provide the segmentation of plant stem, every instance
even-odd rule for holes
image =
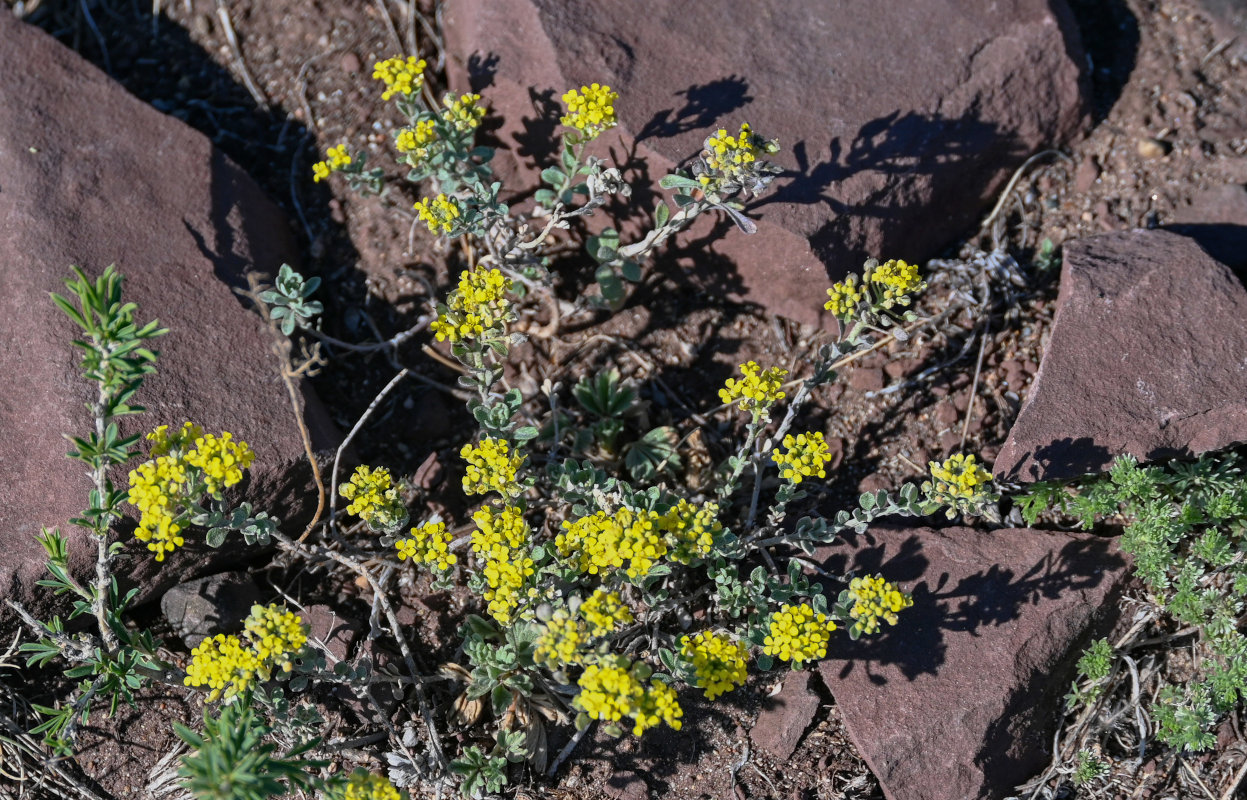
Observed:
[[[106,652],[115,654],[119,645],[118,639],[108,620],[108,602],[111,592],[110,564],[112,557],[109,551],[108,533],[115,516],[110,511],[100,517],[96,524],[97,552],[92,602],[94,612]],[[100,441],[104,441],[105,432],[112,420],[107,411],[113,398],[106,384],[100,382],[97,400],[92,409],[95,420],[96,433]],[[111,463],[107,456],[102,456],[95,465],[92,476],[100,503],[109,503],[107,470]],[[111,353],[105,350],[101,354],[105,364]],[[96,348],[103,349],[97,341]]]

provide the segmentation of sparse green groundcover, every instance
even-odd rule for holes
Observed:
[[[1122,524],[1121,548],[1133,557],[1133,570],[1146,588],[1146,600],[1136,610],[1130,629],[1115,641],[1100,639],[1091,643],[1078,662],[1078,675],[1067,698],[1067,711],[1072,721],[1052,768],[1035,785],[1064,779],[1097,796],[1114,796],[1114,766],[1124,766],[1160,743],[1180,753],[1209,750],[1216,744],[1216,724],[1241,709],[1247,688],[1247,638],[1241,632],[1247,588],[1247,482],[1239,452],[1228,451],[1190,460],[1142,467],[1129,455],[1117,459],[1108,473],[1068,484],[1036,483],[1017,498],[1027,523],[1034,524],[1044,512],[1054,512],[1088,529],[1102,520]],[[1169,650],[1184,650],[1183,663],[1165,665]],[[1155,626],[1165,632],[1158,636],[1151,632]]]
[[[674,430],[659,427],[633,438],[624,422],[635,414],[636,392],[610,371],[570,387],[577,409],[561,406],[563,386],[544,387],[548,413],[531,414],[520,391],[500,388],[505,360],[516,341],[514,298],[521,293],[549,294],[549,233],[602,208],[604,197],[631,195],[616,169],[583,154],[586,143],[615,124],[613,91],[597,84],[566,92],[560,163],[541,173],[546,185],[529,215],[507,208],[488,164],[493,153],[473,141],[486,107],[479,95],[448,96],[438,105],[423,96],[422,61],[389,59],[374,72],[409,123],[394,133],[394,146],[412,181],[435,190],[415,207],[431,231],[461,243],[470,263],[430,327],[465,369],[460,382],[479,431],[463,431],[464,494],[482,501],[466,534],[448,530],[446,521],[404,506],[394,476],[382,465],[358,467],[340,486],[334,462],[329,513],[298,537],[262,510],[229,505],[224,494],[263,455],[227,431],[206,432],[190,421],[156,420],[143,455],[140,436],[121,437],[115,418],[143,411],[131,402],[158,359],[147,343],[164,332],[154,322],[139,325],[113,268],[94,281],[78,271],[57,303],[83,330],[83,375],[100,387],[95,431],[73,442],[97,481],[79,525],[94,532],[100,547],[95,581],[84,587],[69,572],[66,539],[56,530],[44,531],[51,590],[76,596],[70,617],[95,616],[94,635],[66,635],[63,621],[24,618],[40,639],[22,646],[32,664],[64,661],[79,688],[37,728],[60,753],[73,753],[76,729],[98,701],[114,708],[148,680],[203,689],[203,730],[176,729],[191,750],[181,760],[185,786],[198,798],[261,798],[303,787],[334,798],[394,798],[409,786],[449,785],[470,798],[493,794],[521,773],[512,763],[553,770],[594,723],[613,735],[641,735],[655,726],[682,727],[681,693],[700,691],[712,702],[742,685],[750,671],[804,667],[825,656],[841,628],[853,639],[899,623],[913,599],[884,575],[830,575],[808,558],[815,549],[887,515],[983,513],[996,501],[988,473],[969,456],[932,464],[928,483],[863,494],[855,509],[789,518],[789,508],[809,507],[803,482],[824,477],[831,454],[821,432],[794,430],[800,410],[845,361],[884,335],[904,342],[912,297],[926,287],[916,267],[901,261],[875,262],[827,291],[843,335],[820,349],[807,378],[787,384],[787,370],[747,361],[719,392],[726,412],[743,414],[740,446],[697,490],[679,484]],[[131,627],[109,568],[122,545],[108,534],[128,503],[140,513],[136,536],[159,562],[200,528],[214,548],[233,536],[248,544],[274,544],[297,559],[345,565],[367,584],[405,662],[407,675],[380,674],[366,661],[339,663],[309,640],[304,619],[280,605],[256,605],[241,631],[221,631],[195,648],[185,670],[160,659],[151,633]],[[676,205],[658,204],[650,232],[628,245],[610,228],[585,239],[604,309],[620,307],[650,254],[702,213],[721,211],[746,233],[753,230],[739,198],[765,191],[776,169],[764,159],[779,147],[742,124],[737,132],[713,131],[690,168],[662,178]],[[390,775],[327,772],[317,735],[323,721],[306,694],[310,685],[336,684],[375,704],[370,687],[383,680],[405,691],[425,729],[424,741],[388,729]],[[373,564],[398,562],[432,573],[434,589],[466,585],[480,604],[462,623],[462,660],[421,675]],[[273,287],[255,294],[261,310],[286,334],[316,335],[316,283],[283,266]],[[388,191],[381,174],[339,145],[315,169],[317,180],[341,173],[365,191]],[[429,693],[433,684],[451,688],[452,724],[470,734],[451,751]],[[551,763],[546,728],[574,725],[570,746]],[[125,488],[112,485],[108,468],[137,460]],[[349,537],[349,549],[326,546],[335,537]],[[763,481],[773,469],[778,489]]]

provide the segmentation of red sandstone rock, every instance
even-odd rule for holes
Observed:
[[[946,529],[875,529],[860,541],[849,565],[842,556],[830,558],[828,571],[840,575],[848,566],[862,572],[880,572],[913,594],[914,606],[902,612],[897,626],[854,642],[837,633],[819,671],[834,697],[849,734],[879,781],[888,800],[998,800],[1048,762],[1045,748],[1081,646],[1117,613],[1113,601],[1123,582],[1125,563],[1110,540],[1099,537],[1024,529],[985,532],[959,527]]]
[[[445,9],[449,72],[455,89],[479,88],[504,124],[498,135],[508,149],[496,161],[503,174],[535,187],[539,167],[549,165],[558,132],[559,97],[569,88],[599,81],[618,91],[619,128],[601,137],[599,153],[612,153],[649,172],[629,175],[645,187],[698,152],[707,134],[748,121],[758,133],[781,140],[780,164],[789,170],[749,213],[760,221],[754,237],[727,228],[708,253],[700,246],[680,264],[700,268],[716,291],[761,303],[772,311],[809,323],[821,324],[824,287],[871,256],[923,260],[972,226],[1019,163],[1038,149],[1060,144],[1079,132],[1086,118],[1079,74],[1081,47],[1064,0],[920,0],[898,4],[825,2],[682,3],[597,0],[453,0]],[[682,238],[686,241],[709,234],[712,222],[705,220]],[[651,209],[654,199],[643,191],[634,197],[640,208]]]
[[[194,420],[213,432],[228,430],[251,444],[257,459],[238,494],[292,523],[309,514],[315,502],[303,448],[266,326],[232,291],[251,269],[272,273],[296,254],[286,219],[253,182],[198,132],[146,105],[53,38],[0,9],[0,220],[0,374],[5,382],[0,407],[0,594],[27,604],[35,614],[49,615],[55,604],[49,591],[33,585],[42,576],[44,553],[35,538],[42,526],[59,526],[70,538],[75,572],[84,577],[95,556],[95,542],[66,523],[85,509],[90,485],[80,464],[66,459],[65,433],[82,434],[93,426],[84,406],[94,389],[80,376],[77,351],[69,344],[79,332],[48,298],[76,264],[94,276],[114,262],[125,277],[124,298],[138,303],[140,320],[158,318],[171,332],[154,343],[162,357],[135,399],[149,412],[122,420],[123,434]],[[194,544],[201,536],[187,536],[187,547],[160,564],[130,535],[132,520],[118,526],[128,545],[115,567],[120,579],[150,599],[177,582],[216,571],[241,557],[241,545],[213,551]],[[319,449],[336,445],[336,432],[308,387],[303,386],[302,407]],[[9,607],[0,603],[0,630],[13,618]],[[125,485],[125,470],[112,477]]]
[[[1130,453],[1142,460],[1206,452],[1247,440],[1247,326],[1247,291],[1226,266],[1214,260],[1193,240],[1170,232],[1137,230],[1096,236],[1067,245],[1052,332],[1036,379],[994,467],[997,476],[1020,481],[1063,478],[1105,469],[1118,454]]]

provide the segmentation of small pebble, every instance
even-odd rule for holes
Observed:
[[[349,74],[353,74],[357,73],[361,70],[362,66],[360,59],[355,53],[348,51],[341,56],[340,65],[343,71]]]
[[[1170,144],[1161,140],[1148,137],[1143,137],[1138,140],[1137,145],[1137,152],[1143,158],[1152,160],[1161,158],[1168,154],[1172,148]]]

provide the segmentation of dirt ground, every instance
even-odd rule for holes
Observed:
[[[1102,231],[1163,225],[1178,219],[1208,188],[1247,182],[1247,70],[1225,38],[1188,0],[1072,0],[1086,42],[1094,92],[1093,129],[1068,152],[1037,157],[1003,201],[998,223],[949,246],[950,260],[1000,243],[1018,260],[1015,277],[986,284],[954,266],[940,271],[916,310],[924,321],[906,347],[894,344],[858,360],[813,402],[806,422],[832,432],[835,474],[818,503],[831,509],[863,490],[894,486],[923,472],[927,462],[964,449],[993,460],[1029,388],[1049,329],[1062,242]],[[369,79],[373,62],[416,44],[433,65],[440,55],[436,38],[396,0],[167,0],[150,4],[117,0],[26,3],[28,18],[106,69],[136,95],[202,131],[256,179],[290,215],[303,248],[302,272],[324,277],[325,332],[347,341],[383,340],[415,324],[462,265],[414,224],[409,202],[363,198],[311,180],[311,164],[331,144],[368,142],[377,153],[392,120]],[[660,266],[616,316],[581,314],[552,337],[535,338],[515,351],[507,380],[532,398],[546,379],[569,386],[582,376],[615,366],[640,389],[649,425],[671,424],[684,435],[718,405],[716,391],[736,364],[751,358],[797,371],[825,335],[745,306],[727,306],[662,271]],[[794,756],[785,764],[745,749],[746,733],[776,679],[757,678],[714,716],[692,707],[684,729],[704,734],[660,737],[620,749],[604,738],[583,744],[552,785],[539,778],[532,796],[593,799],[607,774],[606,760],[658,775],[665,797],[699,798],[707,775],[732,773],[729,791],[742,798],[880,798],[881,791],[848,740],[828,694]],[[415,376],[377,409],[354,443],[360,458],[412,479],[413,503],[430,505],[460,523],[466,510],[439,497],[457,483],[455,454],[471,421],[451,388],[457,375],[425,335],[414,337],[392,354],[358,356],[328,348],[314,385],[341,428],[348,431],[401,365]],[[176,742],[168,730],[169,709],[194,717],[183,699],[154,694],[136,711],[89,735],[81,769],[101,794],[124,799],[151,782],[154,760]],[[468,598],[423,594],[419,580],[402,586],[412,638],[423,643],[429,663],[454,658],[454,621]],[[353,584],[274,563],[253,565],[257,577],[306,603],[327,602],[345,615],[368,613]],[[1197,767],[1208,786],[1222,786],[1244,742],[1235,734]],[[730,426],[715,422],[686,452],[716,462],[727,455]],[[333,718],[329,738],[351,738],[360,730],[348,709]],[[1136,797],[1182,796],[1183,784],[1156,780]],[[524,307],[521,324],[537,330],[548,319],[539,307]],[[33,702],[45,702],[52,687],[34,682],[24,688]],[[116,744],[117,735],[145,743],[142,756]],[[436,10],[423,1],[419,9],[436,33]],[[154,612],[147,621],[176,643]],[[578,288],[569,280],[559,291],[572,300]]]

